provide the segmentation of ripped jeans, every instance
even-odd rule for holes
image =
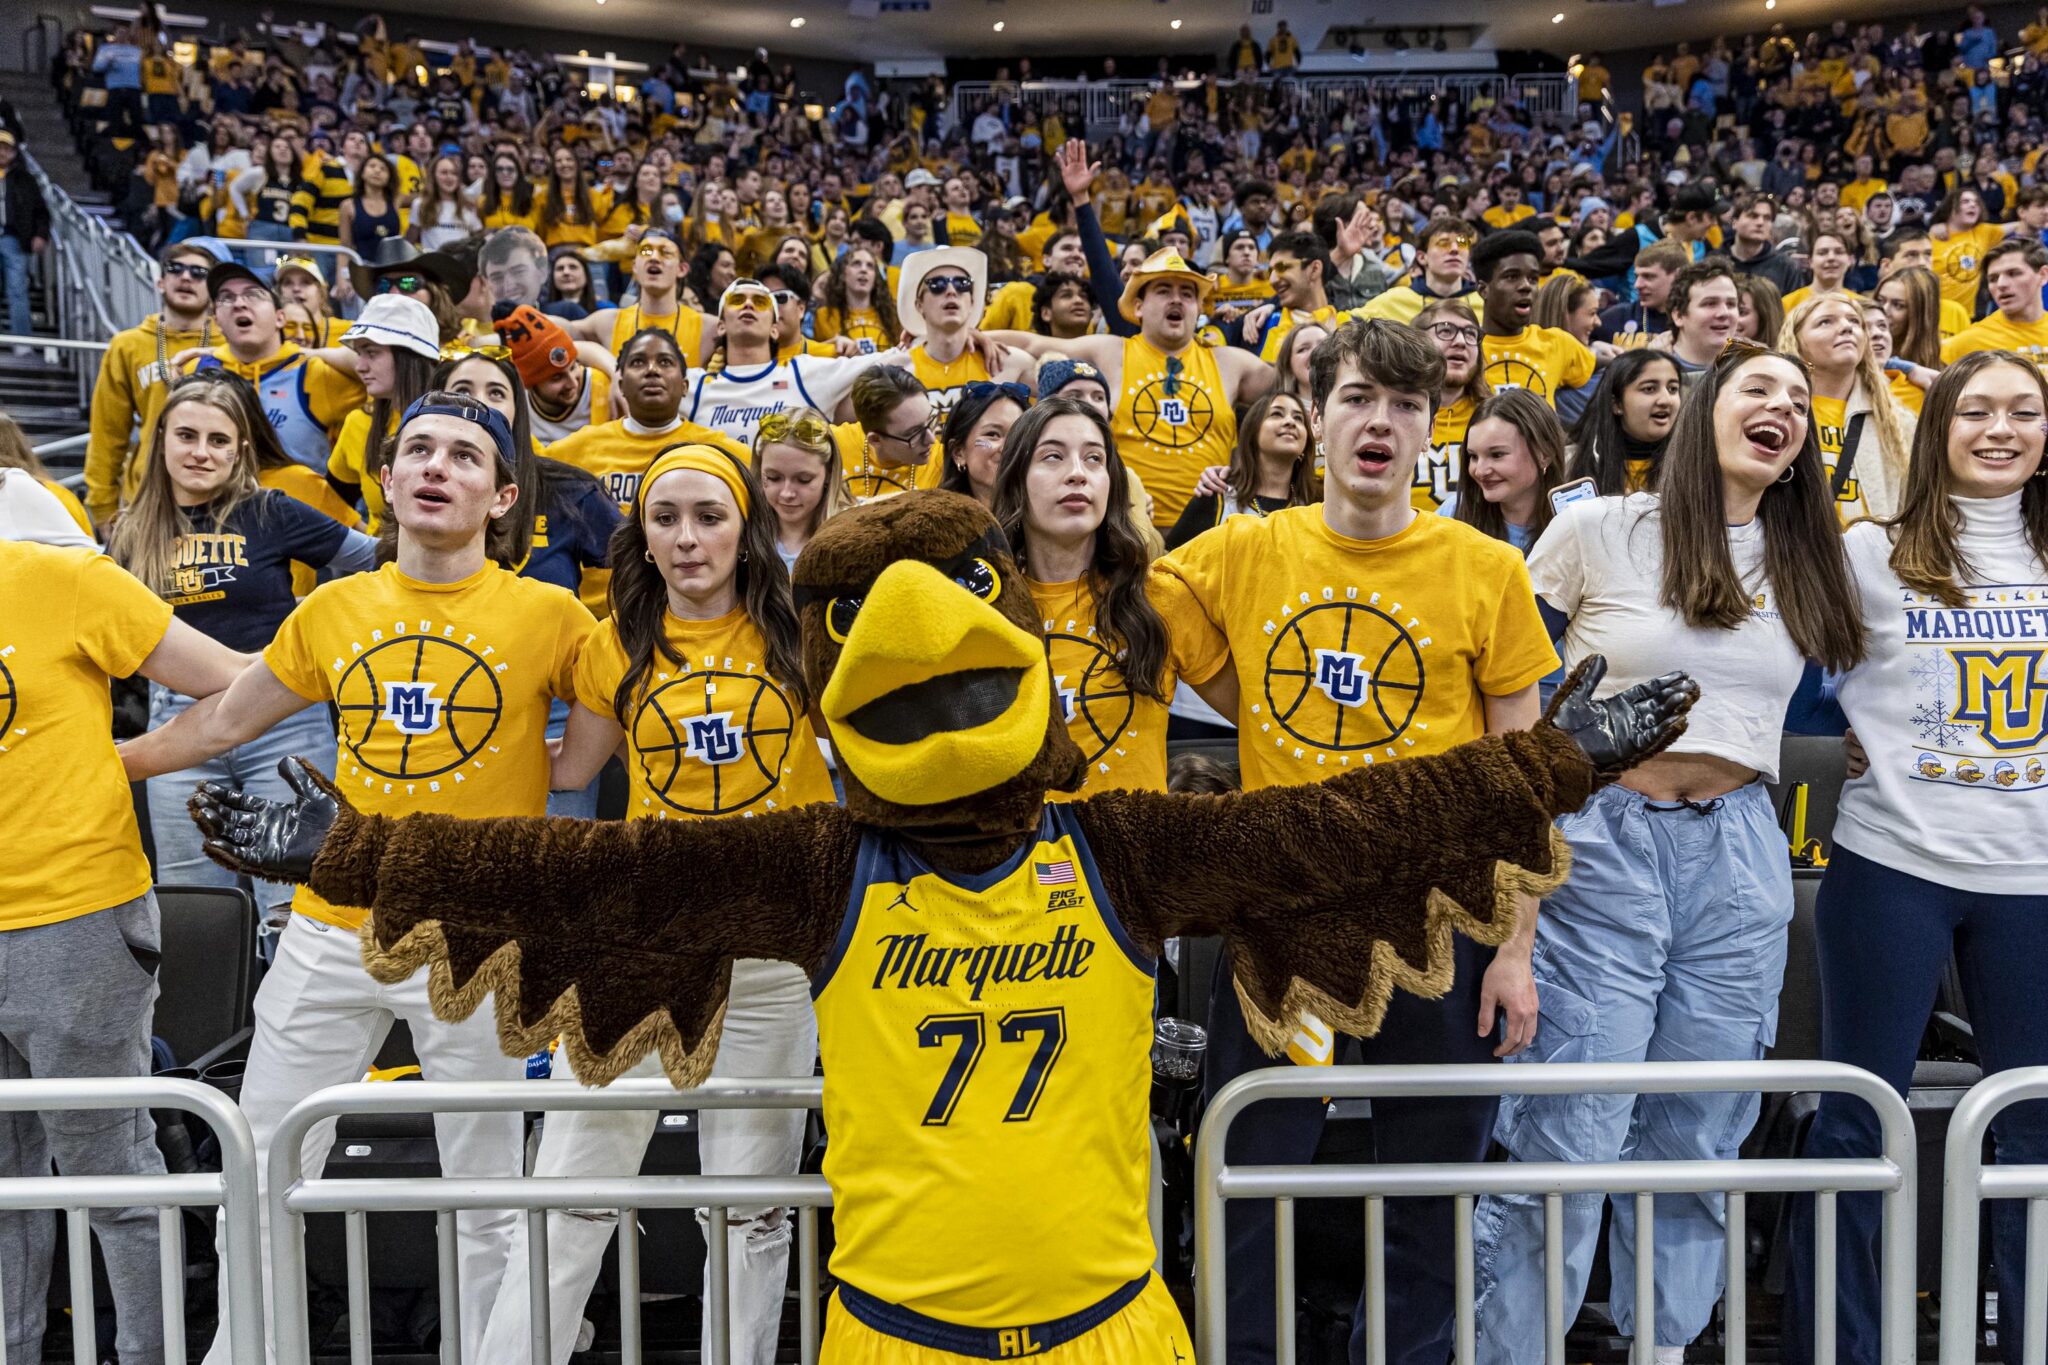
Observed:
[[[734,964],[730,997],[712,1076],[717,1079],[806,1077],[812,1074],[818,1049],[808,979],[791,964],[742,959]],[[732,1365],[774,1365],[793,1232],[786,1209],[729,1209],[730,1337]],[[627,1177],[638,1173],[659,1115],[650,1111],[554,1111],[548,1115],[533,1172],[535,1176]],[[547,1217],[552,1365],[566,1365],[577,1338],[583,1310],[618,1222],[616,1212],[551,1212]],[[804,1110],[700,1110],[700,1168],[706,1174],[794,1174],[799,1166],[805,1118]],[[526,1360],[530,1313],[524,1218],[516,1223],[504,1276],[477,1361]],[[554,1083],[577,1083],[564,1052],[556,1053]],[[659,1057],[650,1056],[626,1074],[633,1077],[661,1076]]]

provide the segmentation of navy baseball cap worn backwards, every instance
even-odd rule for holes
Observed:
[[[422,415],[444,415],[458,418],[482,427],[490,434],[499,459],[508,469],[516,468],[511,428],[502,414],[480,402],[462,395],[446,392],[431,392],[412,402],[403,415],[401,428]]]

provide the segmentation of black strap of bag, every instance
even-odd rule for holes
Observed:
[[[1844,488],[1850,479],[1862,428],[1868,415],[1868,412],[1859,412],[1850,418],[1844,433],[1842,447],[1831,480],[1831,499],[1839,502]]]

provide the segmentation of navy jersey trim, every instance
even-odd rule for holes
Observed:
[[[1157,976],[1156,960],[1141,951],[1130,937],[1107,891],[1079,818],[1073,814],[1071,805],[1049,805],[1047,809],[1051,838],[1063,833],[1070,837],[1077,852],[1082,871],[1088,881],[1100,918],[1117,944],[1134,966],[1148,976]]]
[[[907,881],[908,877],[900,877],[881,833],[871,828],[862,828],[851,887],[840,925],[829,953],[812,977],[811,993],[814,1002],[829,985],[851,945],[868,889],[878,882]]]
[[[842,1280],[838,1290],[838,1302],[854,1318],[875,1331],[937,1351],[979,1359],[1009,1359],[1038,1354],[1077,1339],[1114,1317],[1138,1297],[1151,1279],[1149,1270],[1096,1303],[1075,1313],[1051,1321],[998,1328],[974,1328],[948,1323],[871,1295]]]

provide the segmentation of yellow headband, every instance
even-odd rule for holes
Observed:
[[[644,509],[648,492],[660,478],[671,472],[687,470],[705,473],[719,479],[731,492],[742,517],[750,515],[750,500],[745,480],[730,456],[715,446],[703,444],[685,444],[669,448],[658,454],[650,464],[641,480],[639,504]]]

